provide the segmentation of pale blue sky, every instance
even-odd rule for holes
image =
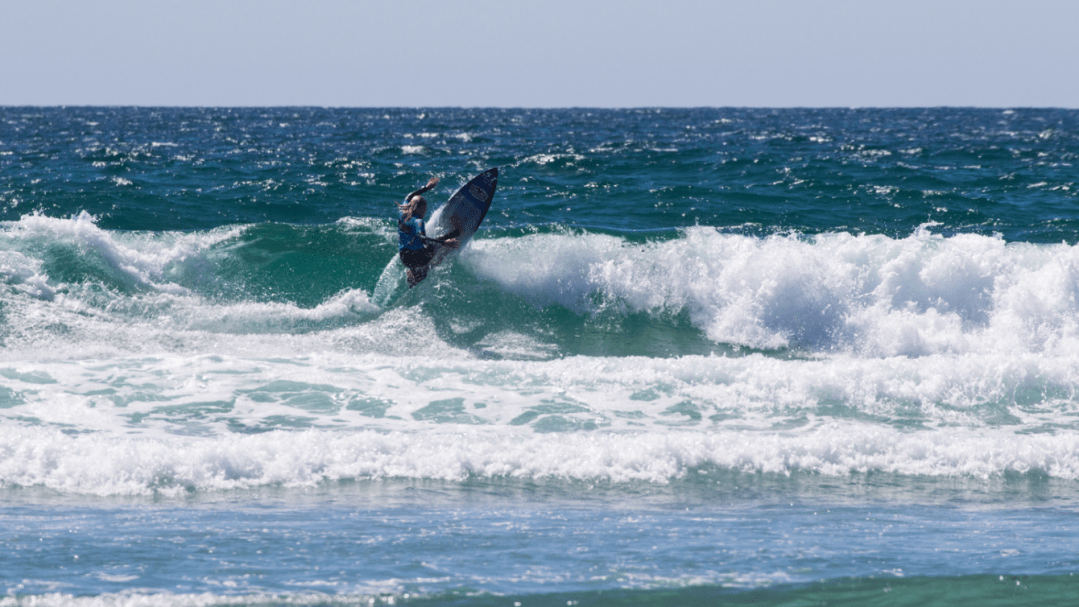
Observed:
[[[756,1],[654,0],[593,1],[585,0],[397,0],[381,2],[334,0],[0,0],[0,105],[230,105],[596,107],[675,106],[1030,106],[1079,107],[1079,2],[1071,0],[760,0]]]

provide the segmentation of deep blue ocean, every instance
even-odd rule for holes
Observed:
[[[1079,602],[1079,323],[1079,111],[1051,109],[580,109],[66,108],[0,107],[0,606],[349,605],[561,606],[660,605],[1064,605]],[[396,204],[434,175],[442,181],[428,196],[434,210],[470,178],[495,165],[501,169],[492,207],[474,240],[409,291],[396,255]]]

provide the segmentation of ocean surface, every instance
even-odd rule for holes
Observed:
[[[435,605],[521,607],[577,605],[1064,605],[1079,598],[1079,341],[1079,111],[1048,109],[681,109],[600,110],[1,107],[0,112],[0,607],[68,605]],[[443,181],[428,197],[434,210],[472,176],[499,166],[499,186],[484,224],[470,244],[409,291],[396,255],[396,203],[435,175]]]

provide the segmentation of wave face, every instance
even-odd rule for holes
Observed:
[[[371,298],[386,267],[394,269],[391,225],[384,220],[343,220],[327,226],[260,224],[191,232],[117,232],[103,229],[86,213],[65,220],[33,214],[4,226],[2,395],[6,452],[0,475],[5,486],[41,486],[95,494],[200,491],[280,484],[303,486],[342,479],[507,477],[669,481],[706,466],[737,471],[993,476],[1032,472],[1063,479],[1079,478],[1075,417],[1079,374],[1076,246],[1008,242],[996,236],[937,236],[922,228],[904,239],[843,233],[755,237],[698,226],[647,239],[558,227],[482,238],[418,287],[382,308]],[[457,455],[432,462],[430,450]]]
[[[943,597],[934,576],[994,597],[1000,573],[1046,576],[1018,581],[1059,591],[1073,566],[1074,504],[1079,488],[1079,112],[1059,110],[529,110],[0,108],[0,492],[12,531],[0,560],[0,605],[68,603],[119,604],[485,602],[489,600],[708,602],[766,588],[776,602],[851,597],[835,579],[875,592],[905,591]],[[469,245],[409,290],[396,254],[395,201],[436,173],[443,183],[429,195],[434,210],[457,186],[489,166],[501,166],[498,192],[483,227]]]
[[[1008,243],[1001,238],[973,235],[939,236],[923,226],[906,238],[840,233],[754,237],[699,226],[646,238],[559,227],[503,233],[480,241],[434,272],[439,286],[378,303],[373,298],[387,274],[403,274],[395,259],[393,224],[385,220],[343,220],[327,226],[259,225],[224,227],[205,232],[114,232],[102,229],[84,212],[67,220],[34,214],[2,226],[5,339],[16,357],[37,346],[73,357],[85,356],[87,348],[114,348],[119,355],[154,349],[144,339],[152,335],[171,340],[170,351],[198,353],[200,335],[236,335],[218,351],[243,353],[244,336],[288,336],[275,346],[285,352],[302,336],[328,340],[323,349],[360,354],[368,347],[333,348],[332,339],[345,327],[366,332],[390,315],[435,323],[431,342],[508,358],[547,359],[576,355],[621,356],[670,356],[750,350],[804,356],[841,354],[869,360],[900,356],[1020,354],[1061,357],[1076,350],[1077,322],[1076,285],[1079,248],[1065,244]],[[396,352],[413,341],[400,332],[387,347]],[[520,347],[488,347],[509,332]],[[43,321],[53,329],[40,333]]]

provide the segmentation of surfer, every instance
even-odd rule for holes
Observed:
[[[425,231],[424,218],[427,211],[427,202],[422,195],[436,186],[439,182],[439,178],[433,176],[426,185],[406,196],[404,204],[400,205],[401,214],[398,221],[399,231],[399,255],[407,270],[409,287],[414,286],[424,279],[428,271],[428,265],[437,252],[435,243],[454,249],[458,248],[459,244],[457,237],[462,231],[461,220],[456,216],[450,217],[454,230],[441,239],[427,238]]]

